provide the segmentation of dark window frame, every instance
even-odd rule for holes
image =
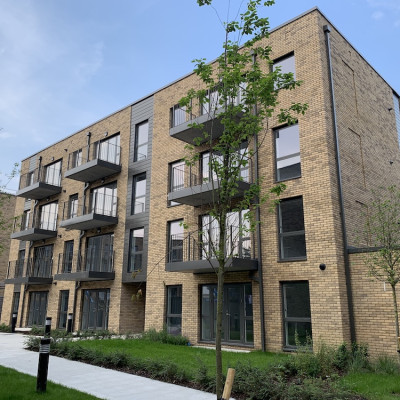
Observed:
[[[30,291],[29,294],[29,303],[27,317],[27,326],[30,327],[34,325],[44,327],[48,304],[48,291]],[[39,309],[36,309],[37,302],[39,302]],[[43,306],[42,301],[46,302]],[[32,307],[36,307],[33,310]],[[39,315],[36,314],[39,313]]]
[[[128,268],[128,272],[134,272],[143,270],[145,250],[144,242],[145,238],[145,231],[144,227],[138,227],[130,230],[129,241],[129,249]],[[135,231],[143,231],[143,235],[142,248],[141,250],[137,250],[133,248],[133,243],[135,236],[133,236],[133,235]],[[141,256],[140,259],[140,267],[136,269],[136,264],[132,269],[132,259],[135,259],[135,256]]]
[[[148,159],[148,155],[149,135],[149,120],[145,120],[135,125],[134,147],[134,153],[133,160],[134,162],[143,161],[147,159]],[[147,141],[141,144],[139,144],[139,128],[145,125],[147,125]],[[139,150],[143,147],[146,147],[146,154],[142,157],[140,157],[141,154]]]
[[[59,295],[58,317],[57,326],[58,329],[66,329],[67,325],[69,296],[69,290],[60,290]]]
[[[82,290],[81,321],[81,330],[107,330],[108,328],[109,319],[110,301],[111,297],[109,288],[100,289],[86,289]],[[100,310],[99,306],[99,296],[100,292],[105,293],[105,308]],[[88,304],[85,302],[86,298],[87,293],[91,298],[91,294],[95,294],[94,302]],[[91,326],[90,323],[90,313],[92,309],[94,314],[95,325]],[[101,324],[98,324],[98,314],[100,311],[104,311],[104,313]],[[92,304],[96,308],[90,309]],[[87,309],[85,311],[86,305]]]
[[[174,335],[181,335],[182,331],[182,284],[178,285],[170,285],[166,286],[166,325],[168,333]],[[171,307],[173,299],[172,300],[171,292],[176,289],[178,296],[174,296],[175,299],[180,299],[180,313],[175,313],[171,311]],[[172,319],[179,320],[179,324],[172,324]],[[179,325],[179,327],[176,326]]]
[[[132,183],[132,198],[131,211],[131,215],[135,215],[140,214],[146,212],[147,190],[147,176],[145,171],[141,173],[133,176]],[[142,181],[144,180],[145,182],[145,193],[144,195],[136,196],[137,188],[137,183]],[[142,208],[141,211],[137,211],[136,208],[136,203],[141,204],[142,204]],[[137,202],[138,199],[143,199],[143,202]],[[145,179],[141,179],[139,178],[144,178]]]
[[[184,219],[178,219],[176,220],[168,221],[168,229],[167,250],[167,258],[168,262],[182,262],[184,258],[183,254],[183,250],[184,244],[183,246],[184,236],[184,229],[182,225],[182,232],[178,233],[179,236],[180,234],[183,238],[179,239],[181,243],[180,245],[174,245],[173,247],[172,241],[172,237],[171,230],[172,224],[180,223],[182,222],[183,224]],[[175,258],[173,257],[174,251],[182,252],[181,253],[181,257]]]
[[[303,196],[299,196],[298,197],[288,198],[281,200],[277,207],[278,211],[278,225],[279,247],[279,261],[302,261],[307,259],[307,250],[305,237],[304,214]],[[282,232],[282,204],[287,204],[292,201],[297,201],[301,199],[302,215],[302,219],[303,229],[294,231]],[[294,236],[302,237],[304,244],[304,254],[296,256],[285,256],[284,251],[284,239],[290,237],[296,237]]]

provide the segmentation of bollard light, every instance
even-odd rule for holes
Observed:
[[[47,381],[48,369],[49,358],[50,348],[50,338],[42,338],[41,340],[39,352],[38,370],[37,375],[37,381],[36,392],[46,392]]]
[[[15,333],[15,331],[17,320],[17,314],[15,311],[12,315],[12,319],[11,330],[12,333]]]
[[[71,333],[72,331],[72,326],[73,314],[71,313],[69,313],[67,319],[67,333]]]
[[[45,331],[44,336],[46,337],[50,337],[51,323],[51,317],[46,317],[45,326]]]

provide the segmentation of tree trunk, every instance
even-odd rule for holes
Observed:
[[[218,279],[217,290],[217,305],[216,328],[216,340],[215,344],[216,348],[216,389],[217,399],[221,399],[223,391],[223,384],[222,361],[222,352],[221,348],[222,336],[222,330],[223,308],[223,296],[224,274],[224,262],[221,266],[221,260],[220,263],[217,275]]]
[[[392,289],[393,307],[395,316],[395,320],[396,336],[397,350],[399,358],[399,362],[400,360],[400,352],[399,339],[400,335],[399,324],[399,318],[397,300],[396,287],[392,283],[391,287]]]

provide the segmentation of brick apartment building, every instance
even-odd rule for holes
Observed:
[[[177,106],[178,101],[191,87],[199,87],[198,77],[190,74],[41,151],[23,161],[15,215],[23,215],[12,235],[9,272],[6,283],[2,322],[9,323],[13,311],[18,313],[18,326],[42,325],[46,315],[52,317],[53,328],[65,328],[68,313],[72,313],[74,330],[107,329],[119,332],[140,332],[146,329],[167,327],[170,332],[187,335],[193,344],[213,343],[216,306],[216,277],[198,247],[196,232],[210,221],[207,212],[211,189],[199,178],[210,175],[207,148],[202,149],[198,165],[190,170],[181,162],[185,155],[185,144],[194,138],[190,122]],[[261,207],[259,229],[234,243],[237,253],[227,274],[224,292],[224,345],[278,351],[295,347],[295,333],[333,344],[354,340],[369,343],[371,353],[396,351],[390,292],[381,284],[368,278],[357,237],[362,224],[360,214],[370,199],[371,189],[397,183],[400,176],[399,157],[400,118],[399,96],[316,8],[315,8],[272,30],[268,42],[272,47],[275,63],[304,83],[296,90],[280,94],[280,102],[283,108],[294,102],[308,103],[309,109],[293,126],[282,126],[272,117],[256,163],[252,162],[246,174],[251,180],[257,170],[263,178],[264,191],[283,180],[287,187],[275,212],[270,213],[267,205]],[[241,224],[242,213],[232,215],[236,227]],[[209,123],[207,114],[198,116],[197,121]],[[188,224],[191,228],[185,232],[180,222]]]
[[[15,196],[7,194],[0,193],[1,210],[2,218],[5,223],[0,230],[0,242],[1,246],[0,253],[0,317],[1,319],[2,305],[4,297],[4,290],[5,286],[4,281],[7,275],[8,264],[9,258],[10,242],[10,238],[12,223],[12,217],[14,214],[16,200]]]

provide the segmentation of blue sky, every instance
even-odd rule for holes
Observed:
[[[195,58],[214,59],[221,51],[223,32],[215,11],[208,7],[198,7],[195,0],[57,0],[0,0],[0,185],[7,183],[6,175],[14,164],[45,147],[148,94],[191,71],[193,66],[191,60]],[[400,92],[400,0],[276,0],[276,4],[264,10],[262,15],[269,16],[271,29],[317,5],[334,25],[398,93]],[[235,13],[240,0],[213,0],[221,18],[227,15],[227,5],[231,4],[231,16]],[[17,189],[19,179],[14,179],[6,185],[12,193]]]

